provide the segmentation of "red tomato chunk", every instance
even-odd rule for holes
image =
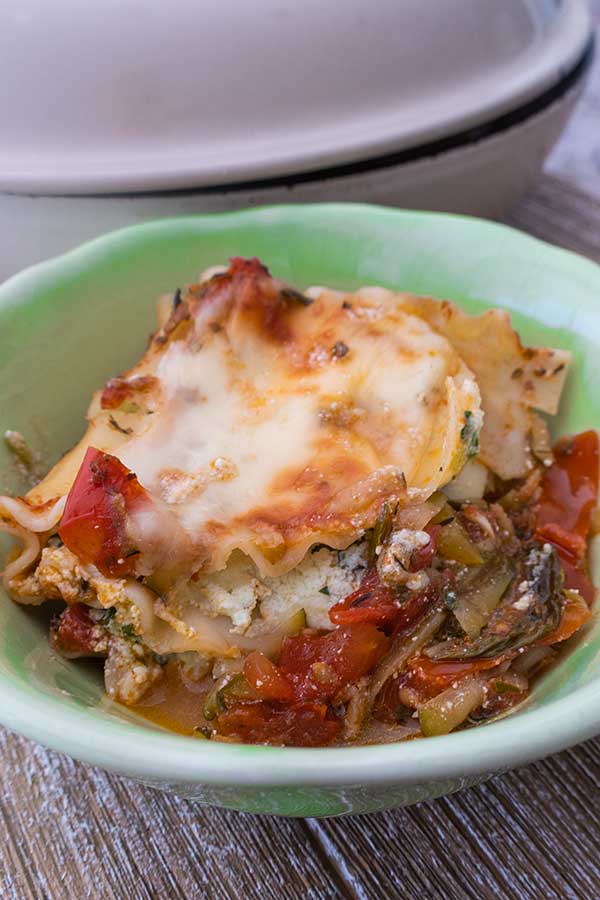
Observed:
[[[372,624],[362,623],[349,626],[340,626],[332,631],[321,635],[313,633],[307,630],[296,636],[286,638],[283,643],[278,667],[293,685],[296,700],[330,700],[343,687],[352,683],[371,670],[388,649],[389,639]]]
[[[91,447],[87,451],[69,494],[59,529],[59,535],[63,542],[83,563],[92,563],[106,576],[121,576],[131,572],[135,566],[136,548],[131,546],[125,528],[126,513],[136,507],[149,501],[149,497],[135,475],[115,457]]]
[[[53,643],[58,651],[68,656],[86,656],[95,655],[99,640],[99,629],[91,619],[87,607],[83,604],[77,603],[62,612],[53,631]]]
[[[360,585],[357,589],[331,608],[329,614],[331,621],[335,624],[346,625],[362,623],[370,623],[381,626],[389,625],[396,617],[399,609],[396,599],[396,592],[382,585],[376,568],[373,567],[366,572]]]
[[[278,707],[265,702],[256,702],[243,704],[221,714],[218,719],[217,726],[219,734],[249,743],[266,743],[293,746],[321,746],[331,743],[341,730],[341,722],[330,713],[326,704],[307,702]]]
[[[289,702],[294,699],[294,689],[290,680],[260,651],[253,651],[246,659],[244,666],[244,676],[260,699],[266,700]]]

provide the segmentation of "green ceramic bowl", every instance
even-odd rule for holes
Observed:
[[[348,289],[370,283],[451,298],[472,312],[496,304],[514,312],[514,321],[526,341],[570,348],[575,360],[556,428],[557,434],[600,425],[600,269],[588,261],[497,224],[460,217],[339,204],[266,208],[238,213],[165,220],[118,231],[18,275],[0,287],[0,429],[19,429],[52,463],[81,435],[90,392],[137,359],[154,324],[154,302],[157,295],[194,279],[199,271],[232,255],[259,255],[275,274],[301,287],[317,283]],[[204,803],[263,813],[318,816],[373,811],[440,796],[499,771],[533,760],[600,733],[600,628],[596,623],[567,648],[562,661],[538,684],[526,708],[505,720],[448,736],[386,746],[334,749],[286,749],[198,742],[161,731],[103,699],[101,673],[89,663],[64,661],[50,654],[44,618],[1,597],[0,602],[0,723],[71,756]],[[0,451],[0,486],[17,493],[23,488],[6,452]]]

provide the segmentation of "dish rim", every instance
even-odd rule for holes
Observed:
[[[115,771],[153,780],[244,786],[327,786],[355,784],[413,784],[485,773],[520,765],[566,748],[600,733],[600,680],[574,688],[571,693],[485,726],[434,738],[379,745],[333,748],[288,748],[205,742],[106,716],[100,719],[89,709],[72,708],[57,697],[38,693],[34,687],[17,685],[8,671],[0,671],[0,722],[7,727],[77,759]],[[268,221],[271,226],[278,216],[358,215],[374,214],[385,219],[456,222],[493,233],[498,238],[516,235],[523,245],[539,250],[596,282],[600,293],[600,267],[588,259],[501,224],[462,215],[393,209],[369,204],[324,203],[320,204],[266,206],[248,210],[161,219],[116,230],[26,269],[0,284],[0,306],[16,307],[26,302],[35,284],[47,283],[67,270],[73,275],[84,270],[101,255],[108,257],[130,240],[136,243],[155,232],[186,232],[195,226],[219,223],[221,227],[231,220]]]
[[[429,152],[437,153],[436,144],[448,142],[459,147],[468,142],[480,129],[498,131],[498,123],[537,102],[580,65],[593,41],[593,29],[585,0],[563,0],[555,11],[555,21],[533,39],[524,62],[518,59],[503,78],[487,73],[483,79],[477,103],[463,88],[446,108],[428,122],[403,123],[402,110],[387,114],[367,128],[360,118],[342,134],[317,129],[298,149],[298,135],[292,140],[274,140],[270,154],[237,140],[237,148],[224,154],[211,146],[208,157],[195,146],[176,159],[168,147],[148,159],[141,158],[135,146],[124,155],[98,148],[68,159],[47,148],[45,167],[36,169],[30,155],[24,160],[21,153],[9,152],[0,160],[0,191],[20,195],[64,196],[129,195],[197,191],[217,193],[259,185],[264,181],[299,183],[301,179],[321,180],[320,172],[340,169],[339,177],[351,173],[354,166],[367,170],[371,161],[407,155],[421,158]],[[372,168],[383,168],[378,161]]]

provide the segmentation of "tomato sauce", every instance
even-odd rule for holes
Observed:
[[[338,736],[342,727],[341,721],[331,713],[326,703],[313,701],[303,701],[295,703],[268,702],[259,700],[236,704],[221,713],[216,720],[206,721],[203,712],[205,701],[213,683],[211,678],[196,682],[184,678],[176,664],[170,663],[163,678],[149,690],[139,703],[131,708],[134,712],[156,725],[182,735],[191,736],[197,733],[197,729],[207,728],[211,730],[216,727],[219,735],[224,738],[234,738],[253,743],[291,744],[298,746],[314,746],[328,744]]]
[[[554,450],[554,464],[546,470],[542,483],[542,496],[536,511],[538,533],[542,533],[546,527],[559,528],[564,533],[571,533],[585,540],[589,533],[593,513],[597,503],[599,474],[599,445],[597,431],[588,431],[571,438],[560,440]]]
[[[131,708],[134,712],[158,726],[183,735],[192,736],[196,727],[207,724],[203,714],[204,701],[213,684],[212,678],[195,681],[183,677],[179,666],[170,662],[162,679],[151,687],[139,702]]]
[[[536,536],[539,540],[551,542],[556,548],[563,567],[566,588],[577,589],[589,605],[594,601],[596,591],[589,576],[586,556],[587,544],[598,499],[599,467],[599,442],[597,431],[589,431],[559,441],[554,450],[554,463],[546,470],[542,483],[542,494],[536,508]]]
[[[371,670],[388,649],[389,639],[371,624],[362,623],[358,625],[341,627],[322,634],[309,628],[284,640],[277,666],[258,651],[249,655],[244,663],[244,676],[247,682],[248,694],[207,723],[203,713],[205,700],[214,683],[210,678],[197,682],[188,681],[175,663],[169,663],[164,678],[153,686],[134,709],[140,715],[158,725],[181,734],[191,735],[197,727],[207,726],[223,737],[235,736],[251,742],[290,743],[299,746],[315,746],[333,741],[342,729],[342,722],[329,707],[329,701],[343,686],[354,683]]]

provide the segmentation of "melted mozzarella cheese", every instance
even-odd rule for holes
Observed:
[[[385,499],[425,498],[456,475],[466,459],[464,428],[468,418],[476,429],[481,423],[479,390],[472,374],[446,338],[418,316],[390,301],[324,292],[308,307],[263,270],[248,265],[193,288],[156,338],[142,362],[124,378],[130,383],[149,373],[157,379],[154,400],[107,410],[96,397],[90,409],[91,426],[80,445],[29,496],[34,504],[68,490],[87,445],[111,452],[130,468],[157,503],[155,522],[133,520],[130,524],[144,553],[144,535],[166,533],[160,510],[168,507],[188,539],[169,550],[171,563],[180,561],[182,572],[221,570],[233,550],[240,549],[253,559],[261,575],[280,575],[297,565],[309,546],[319,541],[338,548],[346,547],[372,526]]]

